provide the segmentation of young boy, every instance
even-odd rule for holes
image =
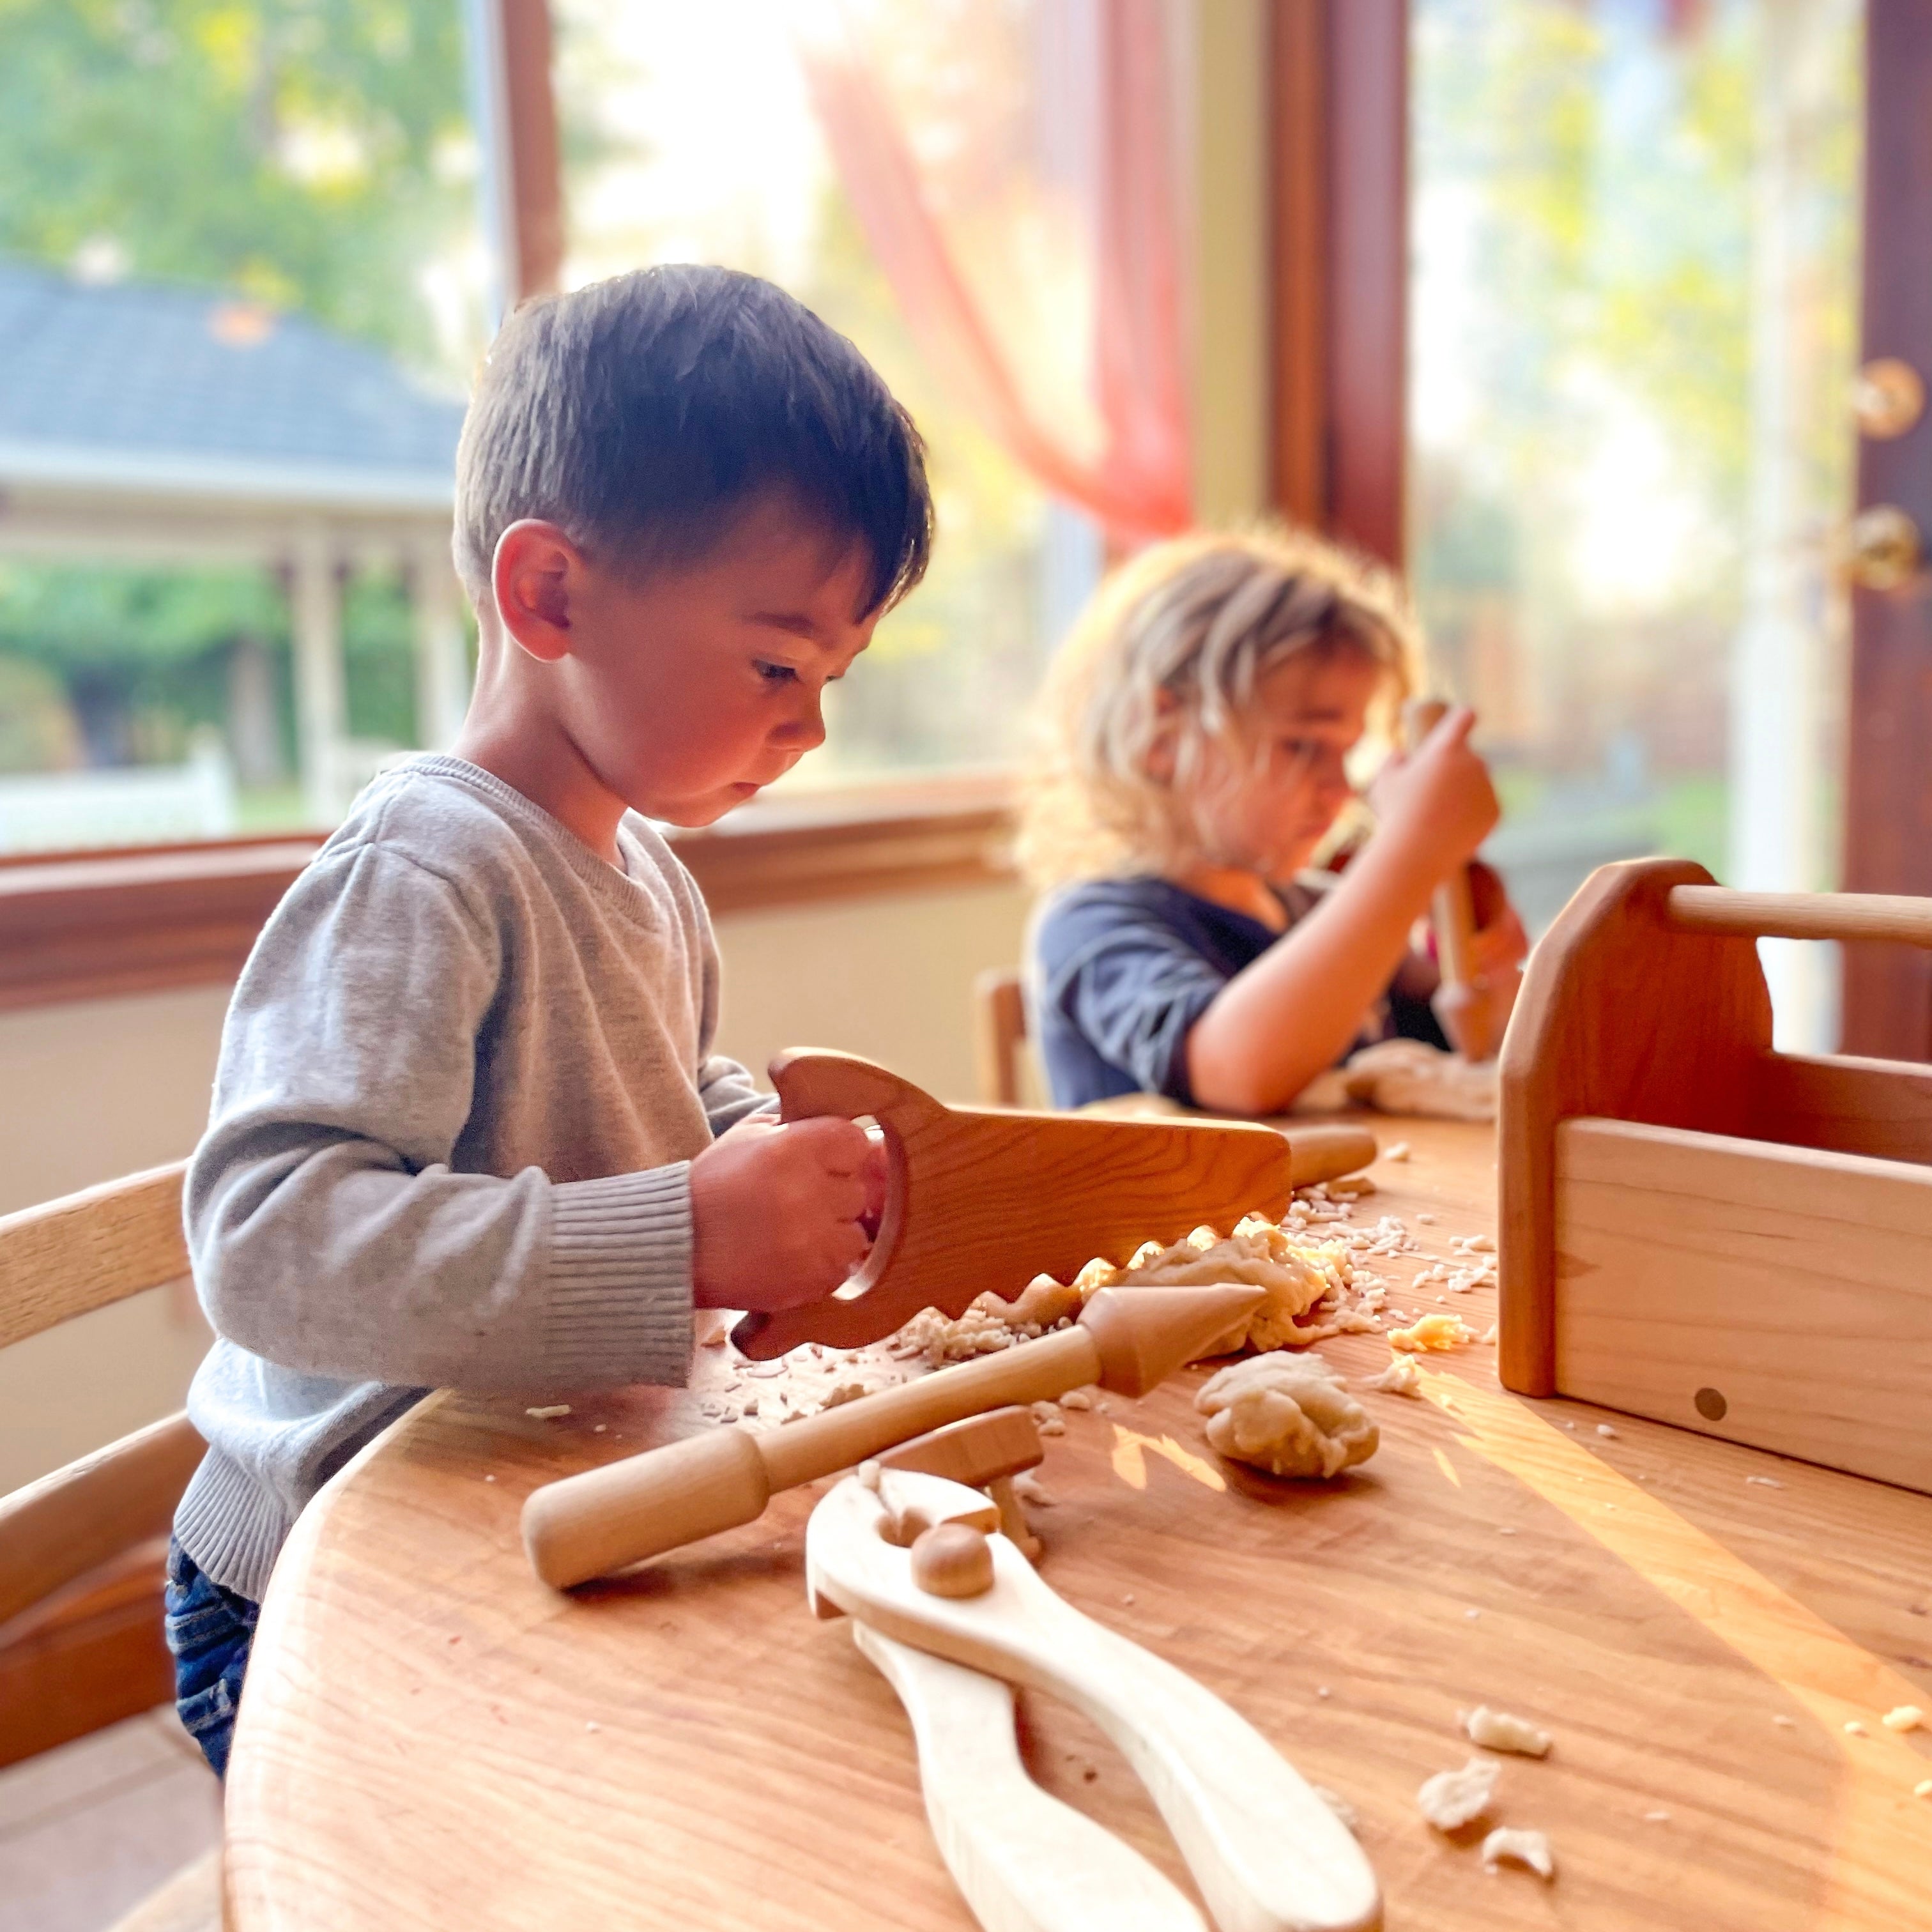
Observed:
[[[862,1255],[878,1178],[863,1130],[838,1119],[778,1124],[742,1067],[713,1053],[718,967],[698,889],[650,820],[701,826],[774,782],[824,739],[820,700],[926,566],[932,518],[920,440],[909,418],[850,344],[771,284],[716,268],[649,270],[523,308],[506,324],[483,368],[458,453],[455,557],[480,622],[477,688],[454,753],[415,758],[374,782],[274,912],[240,978],[224,1030],[209,1126],[190,1166],[186,1212],[198,1291],[220,1338],[194,1381],[189,1412],[211,1446],[178,1511],[166,1598],[182,1721],[223,1772],[258,1604],[293,1520],[331,1473],[433,1386],[556,1395],[592,1386],[686,1378],[694,1307],[776,1310],[829,1294]]]

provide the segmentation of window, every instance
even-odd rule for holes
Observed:
[[[450,0],[129,0],[116,6],[20,0],[0,20],[0,851],[176,841],[328,822],[384,757],[448,734],[470,671],[460,605],[447,559],[450,472],[464,376],[483,340],[482,270],[460,10]]]
[[[1856,354],[1862,8],[1852,0],[1415,0],[1412,14],[1411,567],[1417,598],[1451,688],[1478,706],[1510,814],[1494,849],[1533,926],[1544,925],[1596,863],[1656,850],[1698,858],[1728,884],[1792,890],[1832,883],[1846,612],[1831,559],[1852,498],[1850,390]],[[1781,1037],[1824,1045],[1836,1035],[1818,949],[1792,949],[1772,967]]]
[[[1046,658],[1100,574],[1101,543],[1087,519],[1052,501],[938,379],[914,342],[841,182],[811,97],[799,34],[814,11],[788,0],[556,0],[556,80],[568,210],[568,284],[659,261],[709,260],[771,277],[853,338],[911,411],[927,439],[940,532],[930,574],[907,605],[885,619],[868,652],[828,704],[829,740],[789,783],[814,786],[894,772],[1004,764],[1018,749],[1020,718]],[[1049,6],[929,7],[925,0],[877,0],[862,9],[867,56],[890,80],[928,163],[980,157],[989,176],[1012,160],[1000,145],[1027,142],[1050,76]]]

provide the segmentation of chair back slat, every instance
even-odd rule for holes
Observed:
[[[1022,1098],[1022,1056],[1027,1036],[1027,1019],[1022,974],[1012,968],[988,969],[977,976],[974,990],[974,1040],[980,1101],[985,1105],[1011,1107],[1020,1106]]]
[[[4,1347],[90,1311],[186,1276],[190,1268],[182,1222],[182,1196],[187,1162],[178,1162],[0,1217],[0,1347]]]
[[[204,1453],[205,1444],[182,1412],[157,1422],[0,1498],[0,1625],[134,1544],[166,1534],[182,1492]]]

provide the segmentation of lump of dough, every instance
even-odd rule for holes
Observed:
[[[1346,1385],[1319,1356],[1274,1352],[1240,1361],[1218,1372],[1198,1392],[1195,1406],[1208,1417],[1208,1440],[1220,1454],[1286,1478],[1327,1478],[1367,1459],[1378,1446],[1378,1427],[1346,1390]]]
[[[1480,1705],[1474,1710],[1459,1714],[1464,1730],[1472,1743],[1492,1750],[1543,1757],[1547,1754],[1552,1743],[1549,1734],[1523,1719]]]
[[[1446,1832],[1454,1830],[1484,1814],[1492,1801],[1501,1768],[1496,1760],[1472,1758],[1460,1771],[1440,1772],[1424,1782],[1418,1793],[1417,1802],[1427,1822],[1436,1828]]]
[[[1509,1859],[1533,1871],[1546,1882],[1553,1879],[1556,1867],[1548,1834],[1539,1831],[1499,1827],[1486,1835],[1480,1852],[1485,1869],[1494,1873],[1502,1862]]]
[[[1412,1352],[1446,1351],[1467,1345],[1475,1339],[1474,1332],[1458,1316],[1433,1312],[1420,1316],[1411,1327],[1390,1330],[1387,1337],[1392,1348]]]
[[[1127,1287],[1240,1284],[1263,1287],[1268,1297],[1247,1319],[1246,1329],[1221,1338],[1206,1353],[1230,1353],[1245,1343],[1259,1351],[1304,1346],[1341,1333],[1371,1330],[1376,1324],[1366,1313],[1352,1305],[1352,1270],[1348,1250],[1342,1243],[1301,1243],[1264,1216],[1251,1214],[1223,1239],[1212,1228],[1203,1227],[1166,1248],[1145,1244],[1123,1270],[1109,1270],[1103,1262],[1090,1262],[1076,1280],[1086,1295],[1102,1286]]]
[[[1353,1054],[1342,1070],[1343,1085],[1350,1099],[1388,1114],[1479,1120],[1494,1120],[1497,1112],[1497,1067],[1494,1062],[1475,1064],[1419,1041],[1397,1039],[1375,1043]]]

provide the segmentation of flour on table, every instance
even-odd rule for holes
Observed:
[[[1378,1446],[1378,1428],[1321,1356],[1274,1352],[1235,1364],[1216,1372],[1198,1392],[1195,1406],[1208,1418],[1208,1442],[1220,1454],[1285,1478],[1326,1479],[1368,1459]]]

